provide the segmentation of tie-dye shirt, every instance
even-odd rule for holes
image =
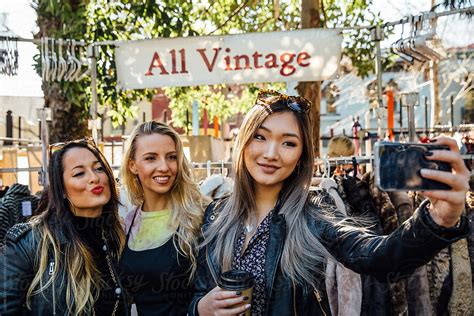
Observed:
[[[171,211],[168,209],[160,211],[149,212],[145,212],[140,209],[134,210],[128,213],[125,219],[126,233],[130,231],[130,235],[128,245],[131,250],[138,251],[153,249],[161,246],[167,242],[177,230],[170,226],[170,221]],[[131,223],[136,212],[137,212],[131,231],[130,228]]]

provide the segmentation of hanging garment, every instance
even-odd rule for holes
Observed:
[[[3,198],[7,191],[8,191],[9,187],[7,186],[0,190],[0,199]]]
[[[397,215],[398,220],[398,224],[400,225],[407,220],[413,215],[414,209],[412,201],[409,196],[407,192],[401,191],[390,191],[392,192],[387,192],[388,196],[389,196],[390,200],[394,207]]]
[[[466,203],[466,213],[471,232],[472,232],[467,238],[468,248],[470,260],[472,280],[472,286],[474,290],[474,192],[471,184],[470,189],[467,194]],[[470,185],[473,181],[474,176],[471,176]]]
[[[202,194],[213,199],[217,199],[222,198],[229,195],[232,191],[233,184],[233,180],[220,174],[215,174],[206,178],[200,185],[199,189]]]
[[[345,202],[348,215],[355,217],[361,220],[366,228],[378,234],[382,234],[382,228],[378,218],[377,211],[368,186],[366,183],[355,177],[347,176],[336,176],[334,179],[338,185],[338,193]],[[366,275],[361,275],[362,283],[362,298],[361,315],[365,316],[374,315],[390,315],[390,297],[389,288],[387,283],[378,281],[374,277]]]
[[[427,274],[425,267],[420,267],[410,276],[406,279],[390,283],[391,303],[391,313],[394,315],[432,315],[431,301],[429,294],[429,286]],[[378,211],[380,220],[383,226],[384,234],[390,234],[413,215],[414,210],[411,199],[406,192],[399,191],[393,192],[385,192],[378,189],[375,184],[374,175],[371,171],[363,176],[363,181],[368,183]]]
[[[360,275],[332,260],[328,260],[326,267],[326,276],[325,281],[328,298],[330,305],[332,315],[348,316],[352,315],[356,316],[361,314],[362,296],[362,283]],[[343,215],[347,215],[346,207],[337,190],[337,183],[332,179],[326,178],[321,181],[320,186],[322,188],[333,198],[338,209]]]
[[[406,291],[408,306],[409,315],[433,315],[433,311],[431,303],[427,270],[426,266],[422,266],[415,270],[415,271],[406,281]]]
[[[398,226],[398,217],[394,207],[387,193],[379,190],[375,185],[374,175],[371,171],[363,175],[362,180],[370,188],[370,192],[375,202],[375,206],[378,211],[378,218],[382,224],[383,234],[387,235],[394,231]],[[399,280],[398,282],[389,282],[390,296],[390,310],[392,315],[408,315],[408,306],[406,290],[406,280]]]
[[[472,293],[472,277],[466,238],[451,244],[451,257],[452,271],[453,285],[452,292],[448,307],[449,313],[450,316],[455,316],[472,315],[471,307]]]
[[[432,304],[433,311],[435,311],[439,314],[440,309],[446,309],[438,307],[441,305],[446,305],[447,300],[448,302],[450,297],[442,297],[442,291],[443,285],[448,278],[450,271],[450,259],[449,248],[447,247],[439,252],[426,266],[427,270],[430,290],[430,297]],[[443,295],[446,296],[450,295],[452,291],[447,291],[450,293]],[[439,302],[445,302],[444,304]]]
[[[415,271],[406,281],[406,295],[408,306],[409,315],[432,315],[432,309],[429,289],[429,285],[426,267],[422,266],[415,270]],[[411,199],[407,192],[401,191],[392,191],[387,193],[396,211],[399,226],[413,215],[414,210]]]
[[[0,206],[0,244],[3,245],[3,241],[7,231],[17,223],[24,221],[28,217],[32,215],[38,204],[39,198],[35,196],[31,195],[29,188],[26,185],[15,183],[8,190],[2,199],[2,202]]]

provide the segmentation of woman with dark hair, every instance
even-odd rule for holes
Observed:
[[[437,144],[449,146],[451,150],[432,151],[433,155],[426,158],[450,162],[453,172],[446,172],[422,169],[421,173],[423,177],[439,181],[450,185],[452,190],[424,192],[428,199],[412,217],[393,233],[387,236],[379,236],[355,227],[346,219],[334,214],[334,207],[309,194],[314,159],[313,152],[312,126],[309,115],[310,103],[301,97],[292,97],[273,91],[262,91],[241,125],[234,153],[235,186],[230,197],[210,205],[206,210],[203,228],[204,241],[199,252],[195,294],[188,315],[235,315],[250,311],[252,315],[331,315],[324,287],[324,263],[329,258],[338,261],[357,273],[374,275],[378,279],[384,281],[406,276],[417,267],[426,263],[438,252],[453,242],[468,235],[469,230],[466,218],[462,215],[469,173],[463,163],[456,144],[453,140],[441,137],[437,139]],[[229,291],[219,287],[221,273],[232,269],[243,270],[252,275],[255,281],[251,300],[240,291]]]
[[[1,276],[0,281],[0,315],[17,315],[22,314],[37,315],[123,315],[128,310],[116,268],[124,243],[124,234],[118,218],[118,196],[112,171],[105,158],[92,141],[87,139],[58,144],[50,146],[49,183],[47,190],[47,203],[42,203],[43,210],[39,210],[40,215],[32,218],[29,222],[16,225],[6,235],[6,245],[0,263]]]

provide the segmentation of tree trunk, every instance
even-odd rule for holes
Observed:
[[[60,142],[75,139],[82,138],[88,134],[87,123],[87,113],[84,104],[76,104],[67,98],[66,90],[66,84],[63,82],[51,82],[43,81],[42,88],[44,94],[45,106],[51,108],[52,114],[52,121],[49,125],[49,137],[50,143]],[[35,36],[36,38],[47,37],[59,37],[59,34],[64,34],[62,19],[60,16],[56,16],[44,10],[45,4],[45,0],[40,0],[36,11],[38,16],[37,21],[39,27],[39,31]],[[78,15],[74,21],[68,21],[68,23],[75,25],[75,28],[83,28],[82,34],[85,34],[86,26],[86,19]],[[68,84],[69,95],[74,94],[73,90],[78,92],[83,91],[72,86],[84,84],[80,82],[69,82]],[[79,5],[80,1],[76,0],[69,0],[69,5],[74,9]],[[60,4],[51,4],[55,6]],[[75,98],[81,100],[78,96]],[[67,36],[61,35],[63,37]]]
[[[87,111],[82,107],[76,106],[67,100],[59,83],[49,83],[45,82],[42,86],[44,94],[45,106],[51,108],[52,114],[52,120],[49,125],[49,143],[62,142],[70,140],[83,138],[89,134],[87,123]]]
[[[296,88],[299,94],[303,97],[311,101],[312,105],[310,115],[313,127],[312,131],[314,146],[314,153],[316,158],[320,156],[319,140],[320,138],[320,112],[321,90],[321,81],[316,81],[314,82],[300,82]],[[302,28],[317,28],[321,27],[320,12],[320,4],[319,0],[302,0],[302,9],[301,14]]]

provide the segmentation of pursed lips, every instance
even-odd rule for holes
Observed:
[[[104,188],[103,186],[98,186],[94,187],[91,191],[92,193],[96,195],[100,195],[103,192]]]

